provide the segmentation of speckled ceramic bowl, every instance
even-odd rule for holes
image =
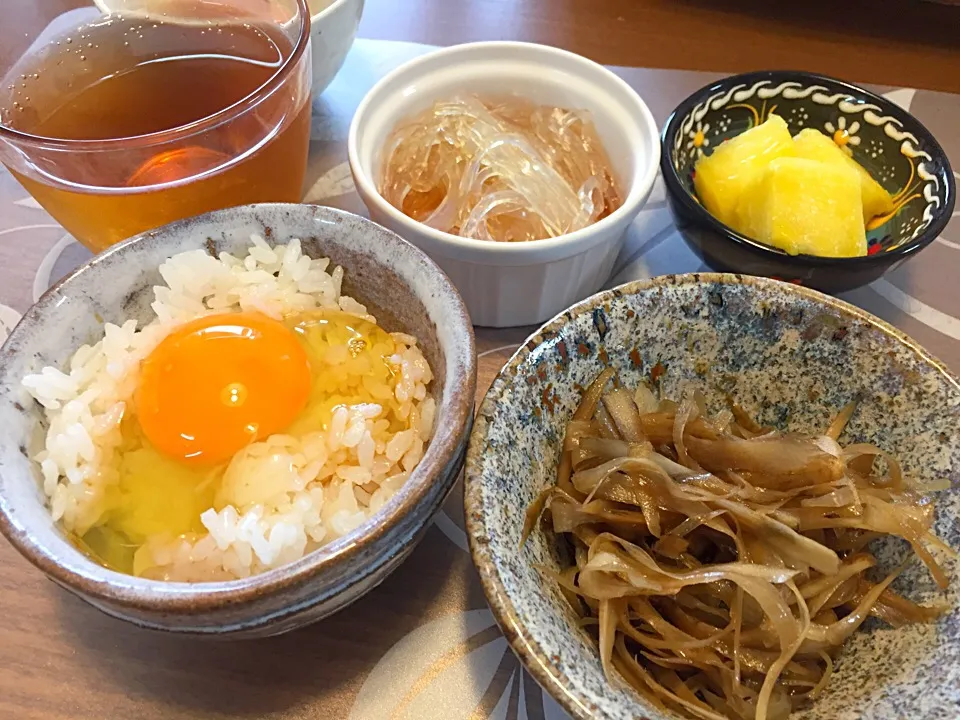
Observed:
[[[29,560],[59,584],[105,612],[142,626],[170,631],[244,637],[277,634],[320,619],[346,606],[380,583],[412,550],[459,475],[471,423],[475,384],[475,353],[472,326],[459,295],[439,268],[421,252],[391,232],[367,220],[336,210],[315,206],[278,204],[237,207],[181,221],[126,241],[97,256],[52,288],[26,313],[0,352],[0,531]],[[438,406],[435,435],[406,485],[379,513],[355,531],[286,566],[244,580],[201,584],[167,583],[136,578],[104,569],[74,548],[52,521],[38,483],[39,471],[27,455],[41,425],[40,407],[20,388],[20,378],[47,365],[61,366],[80,344],[102,336],[102,320],[119,323],[132,316],[142,321],[151,319],[152,286],[161,281],[157,266],[172,254],[198,248],[214,253],[245,250],[253,232],[277,242],[300,237],[305,252],[314,257],[328,257],[345,268],[344,292],[366,303],[385,329],[415,334],[436,375],[432,387]]]
[[[870,282],[923,249],[941,233],[951,217],[955,204],[956,184],[948,158],[934,137],[918,120],[890,100],[843,81],[803,72],[789,71],[763,71],[727,77],[698,90],[681,103],[671,115],[662,132],[661,167],[671,208],[682,236],[709,266],[717,270],[778,277],[831,293],[849,290]],[[746,237],[714,218],[698,201],[693,184],[694,165],[703,154],[709,155],[718,145],[766,120],[774,112],[784,118],[793,135],[806,127],[823,131],[863,166],[894,197],[895,211],[890,217],[867,228],[868,256],[857,258],[827,258],[808,255],[794,256]]]
[[[862,393],[863,400],[842,441],[870,441],[898,454],[906,470],[921,482],[948,477],[956,488],[960,480],[960,383],[944,366],[895,329],[855,307],[807,289],[766,279],[731,275],[705,274],[664,277],[627,285],[595,296],[550,321],[515,354],[494,382],[478,414],[468,453],[466,476],[466,520],[473,556],[492,609],[512,646],[531,673],[573,717],[612,720],[668,719],[631,690],[606,683],[595,647],[556,588],[533,569],[537,564],[555,568],[568,561],[565,546],[541,526],[522,549],[518,546],[526,508],[541,489],[552,483],[565,427],[584,388],[607,363],[617,368],[626,383],[635,384],[662,362],[666,394],[677,398],[681,383],[694,382],[718,408],[728,392],[765,423],[796,430],[822,429],[836,409]],[[894,629],[870,622],[853,637],[841,655],[835,677],[814,706],[793,716],[805,720],[954,720],[960,716],[960,564],[949,560],[944,567],[953,582],[947,598],[955,609],[935,624]],[[960,549],[960,492],[952,490],[940,494],[936,532],[952,546]],[[899,580],[899,589],[913,599],[926,600],[938,594],[917,562]],[[905,551],[897,542],[877,549],[882,565],[893,565]]]

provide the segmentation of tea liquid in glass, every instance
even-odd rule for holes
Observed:
[[[257,104],[219,125],[176,140],[139,138],[132,149],[113,149],[115,139],[144,136],[190,125],[244,100],[273,76],[291,52],[291,41],[274,27],[240,23],[219,25],[162,22],[129,16],[107,16],[53,42],[34,55],[21,60],[0,97],[0,120],[8,127],[35,136],[65,140],[107,141],[98,152],[47,151],[32,161],[32,172],[10,168],[29,192],[76,238],[95,251],[170,221],[216,209],[255,202],[298,202],[306,166],[310,121],[309,83],[293,78]]]

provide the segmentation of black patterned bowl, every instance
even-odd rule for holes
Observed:
[[[553,319],[530,337],[498,374],[479,409],[468,449],[465,480],[465,512],[471,552],[492,612],[526,668],[572,717],[581,720],[680,720],[676,715],[658,710],[622,683],[606,681],[593,640],[553,582],[546,581],[537,567],[558,571],[570,563],[569,549],[547,527],[539,526],[521,548],[525,511],[544,487],[554,483],[566,427],[586,387],[606,366],[615,367],[626,387],[634,387],[660,364],[664,370],[660,380],[666,397],[678,397],[687,383],[701,391],[715,412],[732,397],[763,423],[794,431],[821,432],[838,408],[860,397],[857,411],[840,442],[871,442],[895,454],[920,488],[947,479],[954,489],[938,493],[935,532],[953,548],[960,546],[960,379],[895,328],[853,306],[810,289],[757,277],[717,274],[665,276],[629,284],[592,296]],[[851,637],[838,657],[834,676],[812,706],[791,716],[791,720],[945,720],[960,719],[960,558],[939,556],[952,585],[942,594],[919,562],[912,563],[896,581],[895,588],[917,602],[944,599],[952,609],[935,623],[893,628],[871,620]],[[889,538],[872,546],[884,568],[895,568],[908,554],[902,543]]]
[[[765,71],[727,77],[697,91],[681,103],[670,116],[662,132],[661,168],[675,221],[685,240],[710,267],[719,270],[774,277],[833,293],[849,290],[871,282],[924,248],[941,233],[954,211],[956,184],[949,161],[938,142],[918,120],[891,101],[859,87],[828,77],[793,71]],[[744,236],[713,217],[698,201],[693,185],[693,170],[698,159],[725,141],[766,120],[773,111],[786,121],[793,135],[805,128],[815,128],[828,134],[894,196],[895,212],[881,224],[868,226],[868,256],[855,258],[828,258],[809,255],[792,255]]]

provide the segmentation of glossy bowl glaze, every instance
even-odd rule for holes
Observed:
[[[541,490],[553,482],[566,425],[588,383],[608,364],[616,368],[627,385],[635,385],[660,362],[666,370],[661,379],[667,397],[678,397],[683,383],[695,383],[717,411],[728,393],[763,423],[794,430],[822,430],[838,408],[859,395],[863,398],[841,442],[869,441],[898,454],[906,471],[921,483],[948,478],[955,489],[940,493],[935,532],[955,549],[960,545],[960,381],[938,361],[892,327],[857,308],[811,290],[762,278],[719,274],[667,276],[627,285],[597,295],[554,318],[527,341],[497,376],[478,413],[468,452],[465,494],[466,523],[471,549],[487,598],[512,647],[534,676],[574,718],[601,720],[673,720],[626,687],[605,681],[595,646],[554,584],[547,582],[534,566],[557,569],[570,561],[565,545],[541,524],[521,549],[520,538],[526,508]],[[935,624],[893,629],[871,621],[845,646],[830,684],[812,707],[793,716],[793,720],[947,720],[960,715],[960,565],[955,559],[943,562],[952,584],[946,598],[954,609]],[[921,564],[914,562],[898,581],[898,589],[916,601],[940,597]],[[894,567],[904,556],[906,548],[893,541],[875,549],[883,566]]]
[[[364,0],[307,0],[311,10],[312,93],[314,98],[318,97],[329,85],[342,67],[357,34],[364,6]]]
[[[0,351],[0,529],[16,549],[54,581],[105,612],[141,626],[175,632],[248,637],[282,633],[334,613],[379,584],[412,550],[459,475],[471,424],[475,384],[474,332],[461,299],[444,274],[421,252],[387,230],[349,213],[317,206],[272,204],[238,207],[180,221],[125,241],[98,255],[53,287],[25,314]],[[249,248],[252,232],[277,242],[300,238],[306,255],[328,258],[345,269],[344,292],[364,302],[386,329],[415,335],[436,376],[432,388],[438,406],[435,433],[422,460],[400,492],[372,518],[351,533],[290,564],[247,579],[214,583],[168,583],[137,578],[105,569],[74,548],[52,520],[38,481],[39,470],[29,456],[42,426],[41,409],[19,385],[23,376],[47,365],[62,366],[79,346],[103,336],[102,323],[151,319],[152,287],[161,281],[157,268],[170,255],[199,248],[214,254]]]
[[[661,168],[675,221],[685,240],[709,266],[717,270],[776,277],[835,294],[867,284],[923,249],[941,233],[954,211],[956,181],[946,154],[931,134],[918,120],[893,102],[857,86],[827,77],[792,71],[766,71],[728,77],[698,90],[681,103],[671,115],[661,134]],[[856,258],[826,258],[808,255],[793,256],[744,236],[713,217],[697,200],[692,180],[696,161],[723,142],[766,120],[773,111],[784,118],[793,135],[805,128],[815,128],[830,136],[894,196],[896,210],[886,221],[868,228],[868,256]]]

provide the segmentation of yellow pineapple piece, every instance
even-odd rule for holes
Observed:
[[[774,158],[795,155],[793,141],[786,123],[781,117],[772,114],[765,122],[719,145],[711,155],[701,158],[696,165],[694,183],[697,194],[706,209],[722,222],[732,226],[735,222],[735,213],[741,193]]]
[[[855,169],[860,177],[863,209],[863,219],[865,223],[874,217],[892,212],[894,205],[891,195],[871,176],[867,170],[837,146],[830,137],[813,128],[803,129],[794,139],[796,154],[799,157],[836,165],[841,165]]]
[[[737,214],[741,232],[753,239],[782,249],[792,255],[807,254],[829,257],[852,257],[865,255],[867,250],[862,207],[860,178],[853,169],[838,164],[824,163],[804,158],[782,157],[771,161],[764,171],[742,195]]]

